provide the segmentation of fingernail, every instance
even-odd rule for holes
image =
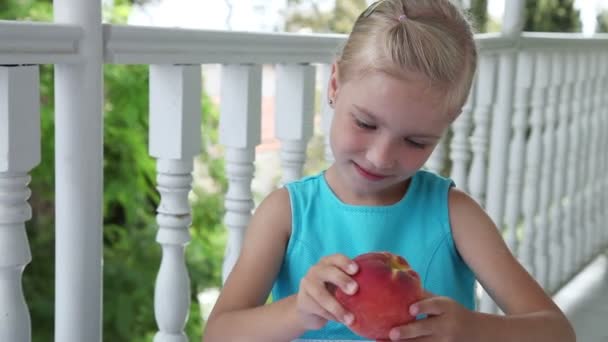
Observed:
[[[347,325],[351,325],[353,323],[354,319],[354,315],[349,313],[344,316],[344,323]]]
[[[419,308],[415,305],[411,305],[410,308],[410,314],[413,316],[417,315],[419,311]]]
[[[357,284],[353,282],[352,282],[347,285],[347,293],[349,294],[353,294],[355,293],[357,288]]]
[[[348,269],[350,273],[351,274],[355,274],[357,271],[357,265],[353,263],[349,265]]]
[[[389,338],[394,341],[400,339],[400,334],[398,330],[391,330],[389,334]]]

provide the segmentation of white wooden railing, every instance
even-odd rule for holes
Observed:
[[[30,341],[31,330],[27,305],[22,293],[21,274],[31,259],[24,222],[30,218],[28,174],[40,162],[39,64],[55,64],[56,84],[56,283],[55,340],[64,342],[101,341],[101,305],[102,91],[101,69],[104,64],[150,64],[150,154],[157,159],[159,202],[157,242],[162,246],[163,255],[158,274],[154,303],[159,331],[154,341],[187,341],[183,330],[190,301],[188,274],[183,257],[191,218],[187,195],[191,189],[193,160],[200,148],[201,64],[216,63],[223,64],[220,134],[224,148],[228,181],[225,224],[230,234],[223,269],[225,276],[236,261],[253,207],[251,184],[254,174],[255,148],[260,142],[262,64],[276,65],[276,135],[281,142],[282,183],[301,177],[308,141],[312,135],[317,68],[325,85],[332,61],[343,36],[332,35],[312,36],[205,31],[100,25],[100,9],[82,1],[56,1],[56,23],[0,22],[0,341]],[[548,292],[553,294],[608,245],[608,229],[602,224],[608,220],[608,150],[608,36],[586,38],[572,34],[518,34],[486,34],[475,37],[480,50],[479,72],[464,110],[427,164],[429,168],[450,176],[485,207],[499,227],[513,252]],[[485,294],[480,295],[480,310],[495,313],[496,307]],[[322,134],[327,135],[332,110],[323,104]]]

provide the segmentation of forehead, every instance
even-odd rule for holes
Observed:
[[[438,125],[441,129],[451,122],[452,115],[445,105],[445,91],[435,86],[424,76],[413,74],[406,78],[397,78],[382,72],[370,72],[358,79],[354,79],[343,85],[343,91],[347,101],[353,106],[367,109],[373,115],[381,119],[391,119],[391,125],[405,125],[400,122],[405,122],[411,126],[412,121],[422,129],[431,130]]]

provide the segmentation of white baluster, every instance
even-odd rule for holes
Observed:
[[[579,137],[578,162],[576,166],[578,174],[575,199],[576,231],[576,250],[575,266],[577,270],[583,266],[585,253],[584,249],[586,237],[585,216],[584,190],[586,182],[586,166],[588,155],[588,141],[587,112],[586,95],[588,91],[587,73],[588,67],[585,53],[581,52],[577,55],[578,61],[578,67],[577,84],[575,94],[575,101],[576,107],[575,114],[575,118],[578,123],[577,125]]]
[[[30,179],[29,172],[40,163],[40,103],[38,66],[22,66],[10,67],[0,66],[0,341],[23,342],[31,342],[31,327],[29,311],[22,290],[22,272],[32,259],[26,231],[25,222],[31,218],[31,207],[27,201],[31,193],[28,186]]]
[[[573,273],[575,269],[576,251],[576,215],[575,211],[576,207],[574,199],[576,192],[577,171],[578,155],[578,143],[579,139],[577,123],[576,102],[576,94],[580,92],[576,78],[577,70],[577,58],[575,53],[566,53],[566,81],[572,90],[569,97],[562,100],[566,101],[564,111],[568,112],[568,143],[567,174],[566,199],[564,207],[565,217],[564,238],[565,252],[564,259],[565,267],[564,280],[568,279]]]
[[[162,259],[155,285],[154,308],[156,321],[160,331],[154,337],[154,342],[183,342],[189,340],[183,330],[187,320],[190,304],[190,283],[185,261],[185,246],[190,240],[189,227],[191,223],[191,211],[188,199],[188,195],[192,187],[193,158],[200,153],[201,139],[201,66],[159,65],[150,65],[150,155],[157,158],[157,189],[162,197],[157,212],[157,221],[159,228],[156,240],[162,247]]]
[[[551,77],[553,69],[554,58],[549,52],[541,52],[538,56],[537,66],[545,70],[543,79],[547,88],[546,95],[546,103],[544,110],[544,124],[542,136],[542,155],[541,170],[539,182],[540,186],[540,196],[538,218],[536,249],[535,261],[537,272],[537,280],[542,287],[548,290],[549,274],[550,271],[549,246],[552,228],[549,221],[549,212],[552,194],[553,176],[555,172],[554,155],[557,91],[556,84]]]
[[[468,191],[467,178],[471,153],[469,141],[471,130],[473,126],[472,119],[472,113],[475,101],[477,78],[478,80],[479,74],[477,74],[461,114],[452,125],[452,129],[453,135],[450,144],[450,157],[452,164],[450,177],[461,190]]]
[[[220,128],[220,141],[226,148],[226,171],[229,185],[225,200],[226,212],[224,222],[229,233],[222,270],[223,281],[225,281],[237,260],[241,250],[244,234],[251,217],[251,213],[254,206],[251,184],[254,174],[255,148],[261,141],[261,107],[262,69],[261,65],[223,65],[222,70],[222,82]]]
[[[303,166],[306,160],[306,149],[313,132],[315,77],[315,68],[310,65],[277,65],[276,116],[276,136],[281,140],[281,159],[283,175],[282,180],[283,184],[296,180],[302,177]]]
[[[534,63],[532,54],[522,52],[518,57],[514,103],[514,112],[512,120],[513,133],[509,151],[509,168],[507,182],[507,187],[505,215],[505,223],[509,233],[506,240],[512,252],[522,260],[522,253],[526,253],[519,249],[519,241],[518,230],[523,207],[521,203],[523,192],[523,184],[524,168],[526,149],[526,131],[528,126],[527,117],[530,104],[530,90],[532,85],[533,69]]]
[[[549,288],[552,293],[559,287],[566,273],[567,242],[564,240],[567,236],[567,226],[564,221],[565,215],[563,203],[563,198],[566,192],[565,186],[567,183],[567,158],[568,134],[569,102],[571,98],[571,76],[568,78],[568,64],[566,59],[562,53],[555,53],[554,58],[552,84],[557,85],[558,97],[558,105],[557,110],[558,114],[557,125],[556,152],[553,185],[553,204],[551,210],[551,222],[550,251],[551,267],[549,277]]]
[[[326,162],[330,163],[334,161],[333,155],[330,144],[330,134],[332,119],[333,121],[334,112],[333,108],[329,104],[328,97],[328,91],[329,81],[331,74],[332,64],[322,64],[321,69],[323,86],[323,90],[321,94],[321,105],[322,125],[321,125],[324,141],[324,155]]]
[[[584,198],[585,238],[583,259],[582,263],[585,264],[593,258],[595,252],[593,247],[594,241],[597,237],[595,234],[595,227],[596,223],[593,216],[593,209],[595,205],[595,200],[593,197],[593,188],[597,187],[597,180],[594,176],[595,167],[598,156],[596,150],[597,140],[599,136],[595,120],[595,113],[593,104],[596,86],[595,79],[597,76],[595,53],[591,52],[586,53],[587,71],[587,78],[586,76],[587,90],[585,93],[585,111],[587,132],[586,136],[587,142],[585,167]]]
[[[599,63],[601,63],[598,53],[595,51],[590,55],[589,74],[590,79],[589,104],[589,123],[591,140],[591,144],[589,152],[589,166],[587,190],[587,216],[590,224],[589,229],[589,239],[587,239],[588,257],[587,261],[594,257],[598,249],[599,227],[601,223],[598,219],[597,214],[597,205],[599,201],[599,195],[596,190],[602,179],[598,177],[597,169],[600,161],[602,150],[599,145],[599,141],[602,133],[599,129],[598,101],[599,97]]]
[[[481,55],[479,70],[475,110],[473,115],[474,127],[474,131],[471,140],[471,146],[473,153],[473,157],[468,181],[469,191],[473,197],[483,206],[485,202],[485,194],[487,166],[487,155],[489,147],[490,112],[494,101],[494,97],[496,70],[497,58],[492,55]]]
[[[608,99],[605,95],[608,91],[608,65],[605,63],[600,63],[600,77],[599,82],[600,86],[599,95],[599,103],[601,122],[602,141],[600,146],[608,146],[608,119]],[[598,187],[598,191],[601,195],[600,201],[598,202],[600,213],[600,218],[599,222],[608,222],[608,212],[604,209],[608,207],[608,154],[604,153],[601,153],[600,179],[602,179],[600,187]],[[602,233],[600,237],[600,247],[603,249],[608,247],[608,229],[601,227]],[[603,61],[608,60],[608,52],[600,52],[600,60]]]
[[[538,200],[540,169],[540,159],[542,155],[542,133],[547,74],[548,70],[541,65],[536,64],[539,60],[538,56],[535,56],[534,78],[532,93],[531,113],[529,118],[530,134],[527,142],[523,202],[524,208],[523,210],[525,219],[524,224],[524,237],[522,243],[522,262],[525,268],[535,277],[539,274],[535,262],[535,256],[534,251],[541,246],[537,246],[539,232],[536,219]]]
[[[503,226],[505,191],[508,163],[507,157],[511,130],[511,119],[513,104],[513,92],[515,82],[517,55],[514,50],[501,52],[498,57],[498,79],[501,81],[496,84],[496,94],[493,119],[491,125],[491,136],[490,151],[488,157],[487,187],[485,201],[485,209],[498,228]],[[481,312],[494,313],[498,312],[498,308],[487,294],[483,293],[480,299],[480,308]],[[512,12],[507,17],[510,28],[508,34],[514,34],[515,25],[513,21],[517,16]],[[520,0],[506,3],[518,12],[522,9]]]

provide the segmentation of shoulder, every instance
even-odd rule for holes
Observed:
[[[291,226],[291,214],[290,196],[288,190],[284,187],[273,191],[263,200],[255,211],[252,221],[252,225],[270,228],[274,230],[278,229],[282,232],[289,234]]]
[[[465,192],[455,187],[451,187],[448,194],[448,201],[450,221],[454,234],[459,234],[463,230],[487,229],[495,226],[491,219],[480,205],[469,195]]]

